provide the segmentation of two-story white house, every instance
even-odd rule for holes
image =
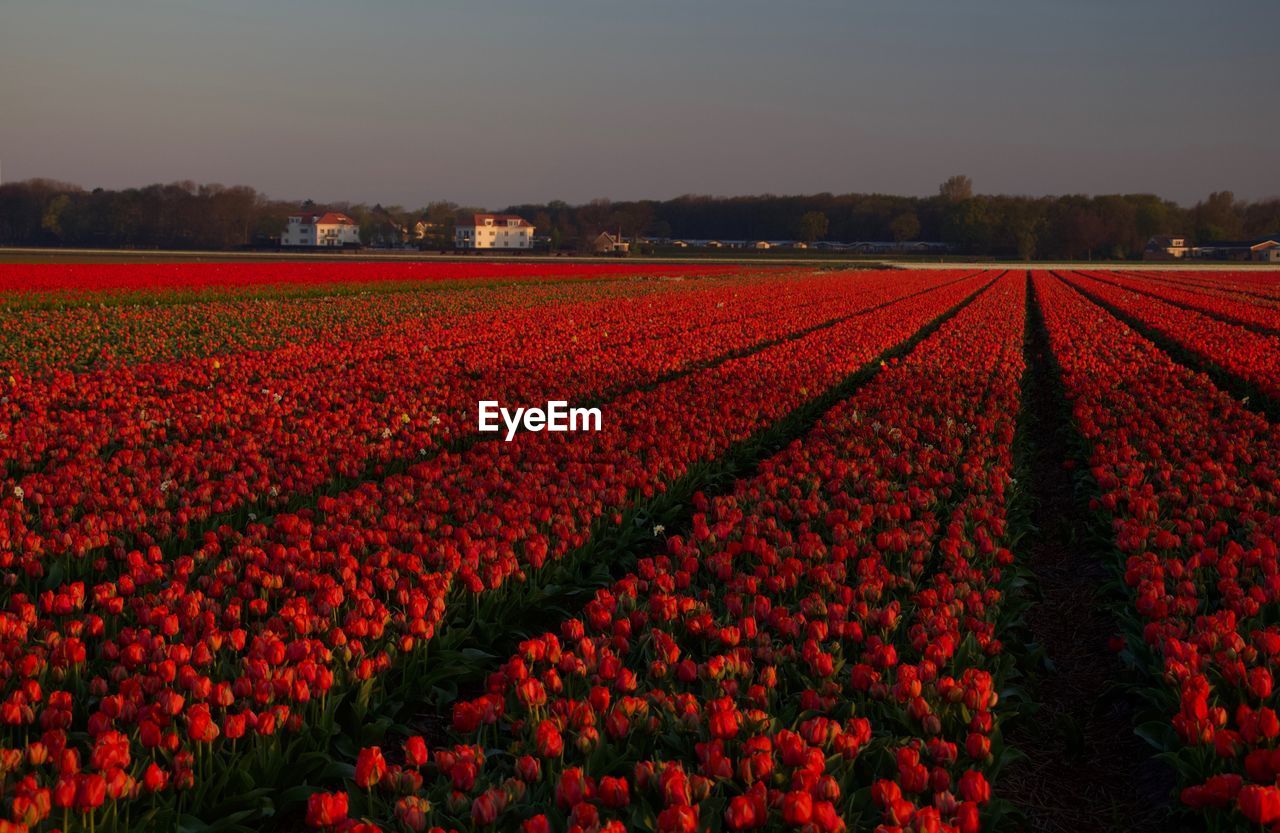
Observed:
[[[515,215],[503,214],[474,214],[471,223],[460,223],[455,228],[455,249],[531,249],[534,228],[529,222]]]
[[[324,212],[322,213],[301,213],[289,216],[287,226],[281,237],[281,246],[342,247],[348,245],[360,245],[359,227],[351,217],[338,212]]]

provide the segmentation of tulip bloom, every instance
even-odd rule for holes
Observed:
[[[360,788],[368,790],[375,786],[381,781],[387,770],[386,763],[379,747],[367,747],[359,751],[355,768],[355,782]]]
[[[346,793],[318,793],[311,794],[308,799],[306,822],[310,827],[323,828],[338,825],[347,820],[348,806],[348,799]]]

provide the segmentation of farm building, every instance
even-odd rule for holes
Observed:
[[[441,233],[442,225],[437,223],[426,220],[417,220],[412,227],[412,235],[415,240],[422,240]]]
[[[630,244],[623,239],[620,233],[616,236],[606,232],[601,232],[594,240],[592,245],[595,253],[604,254],[612,253],[615,254],[625,254],[629,252]]]
[[[1149,239],[1144,250],[1144,260],[1162,260],[1179,259],[1190,256],[1192,252],[1190,242],[1184,235],[1174,235],[1170,236],[1155,236]]]
[[[1198,255],[1207,259],[1280,263],[1280,234],[1242,241],[1215,241],[1206,243],[1197,250]]]
[[[339,212],[325,212],[321,213],[308,212],[290,215],[280,241],[282,246],[333,247],[356,246],[361,245],[359,228],[352,218]]]
[[[459,249],[531,249],[534,229],[533,225],[517,215],[503,214],[474,214],[470,224],[459,224],[455,229],[455,247]]]

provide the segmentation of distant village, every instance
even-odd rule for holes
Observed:
[[[553,240],[547,235],[538,235],[536,229],[528,220],[513,214],[476,213],[455,224],[451,240],[441,238],[441,225],[418,219],[411,227],[388,221],[378,227],[368,245],[373,248],[398,249],[423,248],[432,242],[459,251],[493,250],[515,252],[551,248]],[[620,232],[601,232],[587,241],[586,252],[600,255],[626,256],[636,247],[677,249],[738,250],[806,250],[871,254],[923,254],[946,253],[952,249],[943,242],[916,241],[808,242],[791,239],[752,240],[736,239],[702,239],[641,236],[626,237]],[[289,216],[279,246],[288,249],[364,247],[359,226],[353,218],[340,212],[301,212]]]
[[[451,240],[446,238],[441,225],[418,219],[411,227],[389,221],[379,226],[367,246],[386,249],[451,248],[456,251],[497,251],[514,252],[552,249],[551,237],[537,234],[537,229],[526,219],[515,214],[475,213],[455,224]],[[944,254],[953,250],[947,243],[932,241],[827,241],[669,238],[637,235],[629,238],[619,232],[603,232],[589,238],[579,250],[598,255],[628,256],[634,247],[675,249],[738,250],[807,250],[871,255]],[[1196,245],[1186,236],[1152,236],[1144,251],[1144,260],[1171,261],[1192,259],[1280,263],[1280,234],[1239,241],[1209,241]],[[327,211],[290,214],[279,245],[287,249],[346,248],[364,247],[357,222],[342,212]]]
[[[360,250],[615,256],[759,254],[795,257],[825,253],[876,258],[996,257],[1023,260],[1212,260],[1280,264],[1280,197],[1248,201],[1221,190],[1187,208],[1152,194],[1036,197],[974,194],[968,177],[954,176],[940,185],[937,196],[919,197],[879,194],[760,195],[733,197],[686,195],[665,200],[614,201],[603,198],[575,205],[560,200],[509,205],[498,213],[439,200],[412,208],[340,201],[321,204],[269,198],[251,187],[179,182],[113,190],[38,179],[0,184],[0,247],[207,250],[315,252]]]

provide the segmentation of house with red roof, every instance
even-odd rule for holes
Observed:
[[[289,216],[287,226],[281,237],[281,246],[332,247],[356,246],[360,245],[359,227],[353,219],[343,213],[330,211],[326,212],[301,212]]]
[[[469,223],[463,222],[455,226],[455,249],[531,249],[534,229],[533,225],[519,216],[510,214],[474,214]]]

